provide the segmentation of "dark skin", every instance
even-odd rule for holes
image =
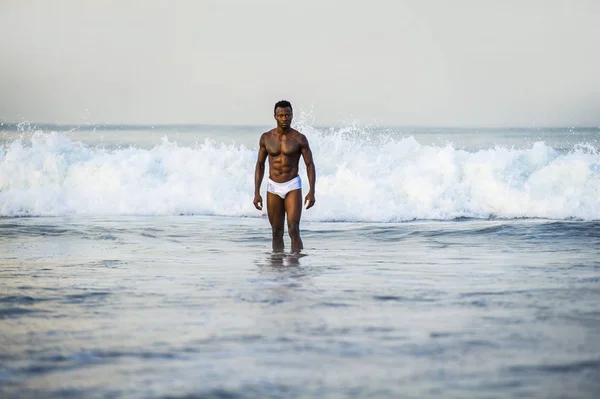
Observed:
[[[261,211],[263,207],[263,200],[259,192],[264,175],[266,158],[269,160],[269,178],[278,183],[283,183],[295,178],[298,174],[300,155],[305,161],[310,189],[303,202],[308,210],[315,204],[315,185],[316,175],[310,147],[306,137],[296,130],[291,128],[291,122],[293,118],[292,108],[285,108],[277,107],[274,116],[277,123],[276,128],[262,134],[259,143],[259,149],[255,172],[255,183],[254,206]],[[273,237],[272,246],[274,251],[282,251],[284,247],[284,225],[287,217],[288,232],[291,240],[292,251],[299,252],[303,247],[299,227],[302,210],[302,193],[301,188],[290,192],[283,198],[267,191],[267,211],[272,230]]]

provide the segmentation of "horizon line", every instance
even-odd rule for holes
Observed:
[[[23,127],[38,128],[59,128],[59,130],[79,129],[86,130],[100,129],[103,130],[133,130],[170,128],[215,127],[219,128],[230,127],[265,127],[272,125],[260,124],[242,124],[238,123],[228,124],[204,123],[155,123],[157,124],[145,123],[136,124],[128,123],[86,123],[82,124],[66,123],[44,122],[10,122],[0,120],[0,128],[5,127],[19,129]],[[441,129],[480,129],[484,130],[505,129],[515,130],[516,129],[548,129],[552,130],[565,129],[583,129],[600,130],[600,125],[596,126],[592,125],[547,125],[533,126],[511,125],[405,125],[393,125],[389,124],[375,125],[371,123],[366,123],[362,126],[368,127],[391,128]],[[313,127],[322,127],[345,126],[349,124],[347,124],[317,124]]]

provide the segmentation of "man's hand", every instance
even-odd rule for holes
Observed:
[[[310,192],[306,195],[304,203],[307,209],[311,208],[315,203],[314,193]]]
[[[263,200],[260,194],[255,194],[253,203],[254,203],[255,208],[259,210],[262,210],[263,204]]]

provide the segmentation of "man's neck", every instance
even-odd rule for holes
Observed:
[[[291,127],[285,128],[277,127],[276,130],[279,135],[284,135],[288,134],[291,130]]]

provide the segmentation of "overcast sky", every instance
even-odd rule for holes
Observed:
[[[272,124],[272,106],[279,99],[289,99],[297,111],[311,109],[315,124],[335,124],[358,120],[363,123],[389,125],[464,126],[600,126],[600,0],[292,0],[286,1],[264,0],[92,0],[0,0],[0,120],[60,123],[143,123]]]

